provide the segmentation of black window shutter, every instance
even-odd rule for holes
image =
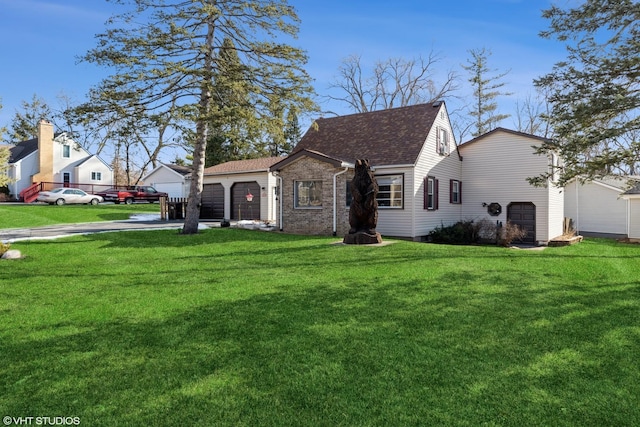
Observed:
[[[437,210],[439,207],[439,199],[438,195],[439,191],[439,180],[435,179],[434,180],[434,210]]]
[[[424,181],[423,200],[423,209],[428,209],[428,177],[426,177],[425,179],[424,177]]]

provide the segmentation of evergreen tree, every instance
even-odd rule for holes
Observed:
[[[474,118],[475,130],[471,133],[475,137],[479,136],[496,128],[501,121],[511,116],[509,114],[497,114],[498,105],[496,99],[500,96],[507,96],[512,94],[500,90],[506,84],[500,80],[509,73],[507,72],[490,76],[489,73],[496,70],[491,70],[488,65],[488,59],[491,54],[491,52],[483,48],[469,51],[471,58],[468,62],[467,66],[462,67],[471,74],[469,81],[472,85],[474,89],[473,93],[475,101],[469,113]]]
[[[42,119],[52,120],[52,113],[50,108],[43,99],[39,98],[34,94],[31,101],[22,101],[21,106],[23,111],[16,111],[7,136],[6,142],[13,143],[17,143],[37,137],[38,125]]]
[[[539,153],[556,152],[561,156],[564,162],[558,183],[562,185],[577,176],[586,179],[596,178],[617,171],[635,172],[640,159],[640,142],[638,138],[640,127],[640,45],[640,3],[633,0],[586,0],[574,8],[565,10],[554,6],[544,11],[542,16],[550,20],[550,29],[541,33],[544,38],[553,38],[567,44],[568,57],[554,66],[552,72],[534,81],[537,87],[547,90],[552,108],[547,117],[555,133],[555,138],[539,147]],[[548,173],[529,180],[535,184],[545,184],[549,177]]]
[[[299,123],[298,116],[294,110],[289,110],[287,116],[286,125],[284,133],[285,141],[285,145],[283,148],[282,152],[276,155],[286,154],[290,153],[300,140],[302,136],[302,130]]]
[[[0,187],[6,186],[11,182],[8,175],[9,165],[10,151],[8,147],[0,145]],[[0,138],[5,131],[5,127],[0,127]],[[0,112],[2,109],[2,105],[0,101]]]
[[[242,159],[251,156],[254,143],[253,139],[258,132],[260,123],[251,104],[250,93],[251,89],[246,74],[234,44],[230,38],[225,38],[216,58],[216,69],[213,86],[212,97],[212,107],[215,111],[211,122],[210,135],[207,143],[206,156],[206,167],[229,161]]]
[[[299,20],[293,8],[284,0],[199,0],[112,0],[117,3],[128,3],[134,6],[131,11],[110,18],[106,33],[98,35],[98,46],[84,56],[83,60],[110,67],[115,73],[102,81],[96,91],[104,101],[104,109],[117,105],[126,113],[141,111],[145,114],[166,112],[173,105],[170,116],[173,126],[182,128],[193,143],[193,172],[183,234],[198,233],[199,214],[202,191],[206,149],[213,123],[223,124],[227,112],[219,107],[219,100],[215,96],[215,84],[222,79],[217,60],[227,38],[231,41],[242,65],[242,77],[248,91],[248,97],[257,117],[268,113],[269,96],[277,93],[302,111],[316,107],[311,99],[312,90],[309,77],[303,68],[307,58],[303,51],[276,40],[281,36],[293,36],[297,34]]]

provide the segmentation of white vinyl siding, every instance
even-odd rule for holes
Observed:
[[[164,165],[161,165],[143,178],[145,185],[150,185],[160,192],[166,192],[169,197],[177,198],[184,197],[188,197],[190,180],[186,178],[190,175],[185,176],[175,171]]]
[[[416,202],[412,193],[414,186],[412,168],[393,168],[377,167],[375,173],[376,177],[379,176],[400,175],[404,177],[403,196],[403,209],[378,209],[378,222],[377,229],[383,236],[408,237],[412,237],[412,227],[413,207]]]
[[[586,234],[593,233],[615,234],[626,235],[627,229],[628,201],[618,197],[623,191],[624,182],[619,182],[619,188],[596,181],[576,185],[575,180],[565,186],[565,203],[564,216],[572,219],[577,230]]]
[[[464,182],[465,192],[462,208],[463,217],[478,220],[484,218],[505,223],[507,219],[507,206],[511,203],[521,203],[532,202],[536,207],[536,241],[545,242],[561,234],[564,214],[564,195],[559,188],[550,185],[546,188],[532,186],[527,182],[527,178],[537,176],[549,170],[550,159],[546,156],[535,154],[532,146],[540,143],[536,138],[499,130],[468,144],[464,144],[459,148],[464,159],[463,164],[462,182]],[[499,203],[503,208],[499,216],[489,216],[485,206],[491,203]]]
[[[110,187],[113,181],[112,179],[113,175],[112,170],[105,164],[95,156],[92,156],[81,163],[80,165],[73,168],[72,176],[75,182],[86,183],[93,183],[100,186],[93,190],[98,191]],[[96,174],[99,174],[101,179],[98,182],[95,178]]]
[[[461,220],[461,204],[449,204],[449,181],[453,179],[462,181],[461,170],[464,162],[460,161],[449,120],[445,108],[445,104],[442,104],[442,113],[438,115],[423,147],[413,172],[414,176],[414,187],[412,191],[414,200],[413,225],[412,237],[419,238],[426,236],[433,229],[442,225],[450,225]],[[425,191],[424,186],[429,175],[438,180],[438,197],[439,201],[437,210],[425,210]],[[433,147],[437,147],[438,135],[443,128],[447,131],[449,140],[449,155],[445,156],[439,154]]]
[[[629,221],[628,233],[628,237],[632,239],[640,239],[640,199],[634,198],[629,200],[629,218],[631,218],[631,221]]]

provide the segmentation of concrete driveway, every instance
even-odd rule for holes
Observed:
[[[94,233],[124,231],[141,230],[174,229],[178,229],[182,228],[184,221],[180,220],[163,221],[159,220],[132,219],[131,220],[113,221],[88,223],[70,224],[65,224],[30,228],[12,229],[4,229],[0,230],[0,241],[9,243],[17,241],[43,239],[52,239],[70,236]],[[198,226],[205,228],[219,226],[219,223],[212,222],[202,223]]]

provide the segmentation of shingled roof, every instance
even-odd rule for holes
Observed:
[[[209,167],[204,170],[204,175],[212,175],[227,174],[251,172],[255,172],[268,171],[272,165],[282,160],[284,157],[269,157],[267,158],[263,158],[243,160],[231,161]]]
[[[184,176],[188,175],[192,173],[192,168],[188,166],[179,165],[170,163],[162,163],[163,165],[179,174]]]
[[[372,166],[393,165],[411,165],[415,164],[440,109],[441,101],[430,104],[422,104],[385,110],[328,118],[316,119],[317,128],[311,126],[291,154],[304,150],[318,152],[330,157],[354,164],[356,159],[367,158]]]
[[[29,140],[23,141],[10,148],[10,154],[9,163],[14,163],[22,159],[30,154],[34,152],[38,149],[38,138],[34,138]]]

